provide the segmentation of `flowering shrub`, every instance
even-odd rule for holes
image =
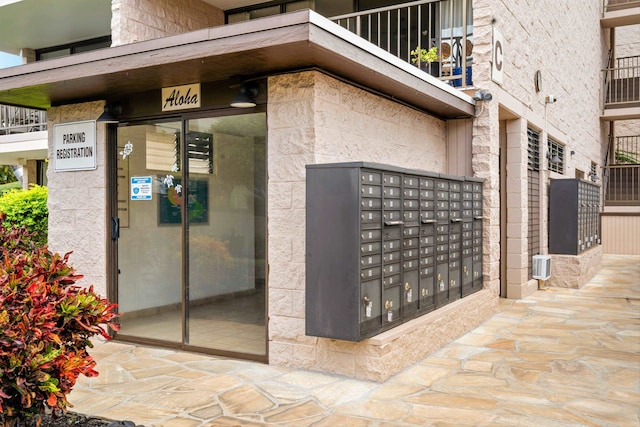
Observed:
[[[66,398],[80,374],[93,377],[98,374],[94,369],[96,363],[85,349],[92,346],[89,338],[97,334],[109,339],[106,326],[117,331],[115,305],[95,294],[92,287],[87,289],[73,285],[80,277],[68,263],[69,253],[63,256],[37,246],[25,228],[6,227],[4,215],[0,214],[0,425],[7,427],[32,418],[38,421],[48,407],[56,416],[65,412],[69,403]]]

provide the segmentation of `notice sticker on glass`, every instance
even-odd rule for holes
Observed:
[[[152,200],[152,176],[145,176],[143,177],[131,177],[131,200]]]

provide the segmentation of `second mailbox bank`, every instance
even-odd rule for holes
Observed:
[[[308,165],[306,183],[306,335],[354,341],[360,341],[482,289],[482,179],[459,177],[365,162]]]

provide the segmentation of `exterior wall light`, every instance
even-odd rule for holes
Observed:
[[[473,99],[476,101],[486,101],[488,102],[492,100],[492,95],[489,91],[485,90],[478,90],[473,94]]]
[[[97,118],[97,122],[108,123],[119,123],[117,116],[122,113],[122,108],[118,105],[114,106],[106,105],[104,107],[103,113]]]
[[[553,156],[550,155],[550,152],[547,157],[549,159],[551,163],[558,164],[562,162],[562,161],[558,155],[559,154],[553,154]]]
[[[255,98],[257,97],[259,90],[257,84],[247,83],[242,83],[238,94],[232,101],[230,104],[231,107],[238,108],[251,108],[256,106]]]

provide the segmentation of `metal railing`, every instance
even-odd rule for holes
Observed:
[[[329,19],[386,51],[457,87],[472,86],[472,56],[473,46],[472,17],[467,14],[468,0],[448,1],[422,0],[403,4],[336,16]],[[417,57],[422,49],[428,50],[437,46],[437,61],[421,64]],[[453,16],[458,17],[457,22],[453,23]]]
[[[634,106],[640,103],[640,56],[629,56],[615,59],[614,64],[603,70],[605,87],[604,94],[604,107],[617,107]]]
[[[17,107],[5,105],[0,105],[0,135],[5,135],[40,131],[47,130],[47,116],[46,111],[40,110]]]
[[[640,7],[640,0],[602,0],[602,9],[603,13],[630,8],[636,7]]]
[[[640,205],[640,165],[611,165],[604,167],[604,174],[606,178],[605,183],[605,205],[615,206],[626,205]]]
[[[640,164],[640,135],[636,135],[634,136],[620,136],[616,137],[614,152],[614,164]]]

